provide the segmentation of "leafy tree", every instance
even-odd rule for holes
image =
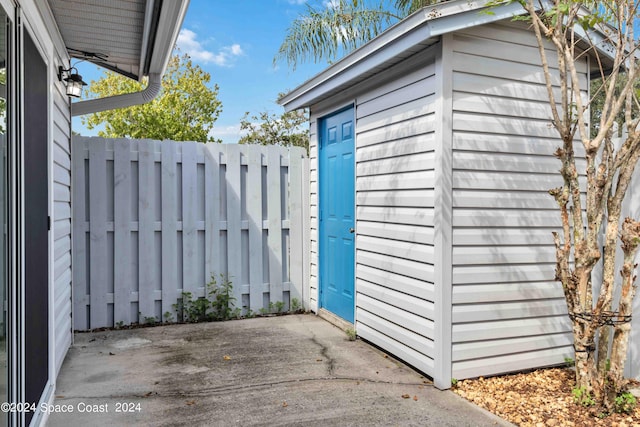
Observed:
[[[305,147],[308,154],[309,146],[308,113],[306,110],[296,110],[298,111],[286,112],[279,116],[268,112],[262,112],[257,115],[250,116],[248,111],[241,120],[241,130],[249,132],[239,140],[239,144],[251,144],[293,146]]]
[[[283,60],[294,69],[298,63],[310,60],[317,62],[321,60],[333,60],[340,54],[350,51],[369,41],[389,26],[401,20],[418,9],[427,5],[437,3],[439,0],[396,0],[392,2],[388,0],[333,0],[318,7],[307,3],[305,13],[301,15],[291,24],[275,58],[274,63]]]
[[[152,101],[148,103],[115,110],[108,110],[83,117],[82,121],[90,130],[104,123],[104,129],[98,132],[99,136],[112,138],[116,137],[160,139],[168,139],[179,141],[213,142],[217,141],[209,134],[221,111],[221,103],[218,99],[218,86],[209,87],[211,76],[197,65],[193,64],[189,56],[176,54],[171,58],[162,81],[161,93]],[[98,97],[103,97],[139,91],[144,87],[141,83],[112,72],[107,72],[99,80],[91,82],[87,92]]]
[[[636,0],[577,1],[571,0],[555,0],[545,3],[534,0],[517,0],[527,10],[527,17],[537,38],[549,101],[552,123],[562,142],[555,154],[561,163],[563,186],[549,191],[558,203],[563,226],[561,233],[554,233],[556,252],[556,277],[562,284],[573,329],[577,389],[586,393],[604,414],[615,410],[615,398],[625,392],[627,385],[623,375],[631,327],[630,322],[635,291],[635,258],[640,242],[640,221],[629,218],[621,219],[622,204],[640,155],[640,118],[632,116],[640,105],[636,86],[638,81],[640,60],[638,35],[633,33],[634,20],[640,19]],[[592,70],[600,75],[602,83],[589,100],[580,90],[580,76],[575,63],[586,54],[581,50],[580,33],[592,38],[593,30],[599,31],[607,40],[599,45],[609,49],[612,57],[608,60],[594,48],[590,47]],[[614,146],[612,130],[615,121],[621,119],[626,135],[618,149]],[[594,97],[599,97],[594,134],[589,131],[588,109]],[[616,281],[616,252],[619,237],[621,242],[623,259],[619,280]],[[602,265],[602,283],[592,284],[594,267]],[[586,157],[586,168],[580,171],[576,157]],[[620,295],[618,303],[613,305],[616,286]],[[586,183],[581,184],[580,176],[586,177]],[[553,55],[548,49],[555,48]]]

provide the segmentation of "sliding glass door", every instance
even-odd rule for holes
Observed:
[[[8,325],[8,310],[11,306],[9,298],[10,292],[9,285],[10,281],[9,262],[12,252],[10,248],[11,240],[9,233],[11,227],[9,226],[10,198],[9,171],[10,169],[8,151],[9,112],[11,87],[9,83],[12,77],[8,69],[10,59],[8,46],[11,38],[11,23],[4,8],[0,7],[0,198],[1,202],[0,211],[0,354],[0,402],[9,402],[9,361],[8,344],[10,335]],[[0,417],[0,426],[7,426],[7,413],[1,412]]]

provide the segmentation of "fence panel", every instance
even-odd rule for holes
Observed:
[[[232,282],[236,305],[243,313],[258,312],[281,301],[288,310],[294,297],[303,304],[306,275],[306,182],[308,162],[304,149],[272,146],[230,145],[74,137],[73,147],[74,329],[83,330],[163,319],[167,311],[176,319],[174,305],[183,292],[191,292],[194,299],[205,295],[207,283],[214,274],[219,280],[221,273]]]

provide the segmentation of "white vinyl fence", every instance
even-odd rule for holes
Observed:
[[[287,310],[293,297],[302,303],[308,298],[303,292],[307,278],[308,212],[308,160],[304,149],[269,146],[210,144],[184,142],[73,137],[73,255],[74,329],[82,330],[141,322],[150,317],[162,320],[165,312],[175,313],[174,306],[182,292],[192,292],[194,299],[205,294],[205,286],[212,275],[224,274],[233,284],[236,307],[257,312],[281,301]]]

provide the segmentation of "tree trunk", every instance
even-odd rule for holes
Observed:
[[[607,394],[605,402],[606,409],[610,412],[614,409],[614,398],[625,390],[626,382],[623,376],[628,347],[629,336],[631,329],[631,318],[633,299],[635,295],[636,287],[634,283],[636,278],[633,273],[636,266],[635,259],[640,241],[640,222],[626,218],[622,227],[621,239],[624,256],[623,265],[621,270],[622,280],[621,294],[618,309],[618,314],[615,323],[613,340],[610,361],[610,370],[607,376]]]

